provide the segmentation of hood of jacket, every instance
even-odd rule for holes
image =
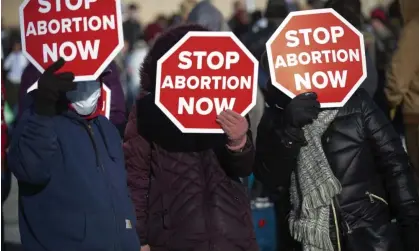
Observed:
[[[413,20],[414,19],[419,17],[419,1],[417,0],[399,0],[400,6],[400,11],[404,22],[407,23]]]
[[[208,1],[202,1],[195,6],[191,11],[188,16],[187,21],[189,23],[193,23],[201,25],[207,28],[212,31],[231,31],[223,16],[221,12],[212,4]]]
[[[186,134],[181,132],[155,104],[156,73],[157,61],[162,56],[186,34],[190,31],[208,31],[208,29],[196,24],[187,24],[170,29],[159,36],[154,45],[148,53],[142,65],[140,72],[141,85],[142,89],[139,94],[136,104],[136,114],[138,126],[143,131],[141,135],[147,135],[150,141],[154,142],[161,146],[167,150],[182,152],[205,150],[221,144],[226,141],[224,134],[209,135],[203,134]]]

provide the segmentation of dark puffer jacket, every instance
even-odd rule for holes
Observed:
[[[338,239],[343,251],[353,251],[345,246],[348,242],[348,236],[354,239],[357,245],[354,251],[363,250],[403,250],[398,241],[398,231],[390,222],[392,218],[396,218],[404,237],[407,250],[412,251],[418,244],[414,244],[415,238],[419,237],[419,201],[414,182],[410,173],[408,158],[401,144],[399,137],[393,129],[390,123],[376,106],[366,92],[361,89],[349,100],[345,107],[341,108],[337,116],[322,137],[324,151],[335,175],[341,182],[343,189],[335,204],[337,215],[343,217],[336,222],[332,220],[330,237],[337,247]],[[255,170],[255,175],[266,185],[280,193],[282,202],[280,229],[288,229],[288,224],[285,215],[290,211],[289,197],[290,175],[295,166],[300,146],[287,147],[286,142],[290,141],[282,131],[282,110],[273,106],[267,109],[258,129],[257,150]],[[281,241],[284,250],[291,250],[294,244],[288,232],[284,230]],[[343,214],[339,215],[339,206]],[[336,225],[339,230],[337,236]]]
[[[254,160],[254,150],[249,130],[248,140],[242,152],[231,152],[226,147],[227,138],[223,135],[211,134],[213,135],[182,134],[154,103],[155,68],[157,59],[189,30],[180,27],[160,37],[147,57],[141,71],[141,84],[149,94],[139,99],[130,114],[124,138],[124,148],[128,177],[128,183],[137,214],[137,231],[142,245],[149,244],[152,251],[257,251],[257,247],[252,224],[250,206],[244,187],[239,181],[238,177],[246,177],[251,173]]]

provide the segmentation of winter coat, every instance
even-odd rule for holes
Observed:
[[[154,96],[150,94],[139,100],[131,112],[124,139],[124,147],[128,176],[128,183],[137,214],[137,229],[141,242],[149,244],[153,251],[170,251],[174,250],[185,251],[258,251],[253,230],[249,201],[243,186],[239,181],[238,177],[247,177],[251,172],[254,155],[253,145],[250,135],[242,152],[231,152],[225,146],[226,140],[224,135],[206,135],[182,134],[173,124],[154,104]]]
[[[419,39],[419,1],[413,0],[400,0],[400,8],[404,21],[404,27],[399,37],[398,47],[393,56],[391,64],[387,73],[387,79],[388,83],[386,87],[386,95],[391,107],[395,109],[398,105],[402,105],[405,124],[419,124],[419,54],[417,50],[417,42]]]
[[[19,182],[19,219],[21,239],[25,250],[44,251],[58,250],[67,251],[127,251],[140,250],[140,244],[135,230],[136,226],[135,213],[128,191],[126,181],[126,174],[121,141],[116,128],[103,115],[88,121],[71,111],[66,111],[61,115],[50,118],[34,114],[32,107],[24,112],[13,134],[8,157],[9,167]]]
[[[158,37],[143,63],[140,74],[142,90],[136,103],[131,111],[124,138],[124,150],[128,175],[128,183],[135,206],[138,226],[137,231],[142,244],[150,244],[152,251],[258,251],[253,230],[250,207],[245,188],[239,181],[239,177],[246,177],[251,173],[254,160],[254,150],[249,129],[245,147],[239,152],[232,152],[226,147],[227,139],[225,134],[183,134],[155,104],[156,76],[157,60],[190,31],[209,31],[196,23],[171,28]]]
[[[390,222],[393,218],[397,219],[398,224],[401,228],[403,237],[413,239],[419,237],[419,199],[411,173],[408,158],[401,143],[399,136],[394,130],[389,122],[364,90],[360,88],[340,111],[322,137],[322,145],[332,170],[342,185],[342,190],[333,206],[338,220],[331,217],[330,237],[337,247],[340,242],[343,251],[353,251],[345,248],[345,243],[349,236],[356,240],[358,250],[404,250],[398,243],[399,238],[398,231]],[[297,158],[300,146],[296,144],[287,144],[292,140],[284,133],[283,122],[283,110],[271,105],[265,112],[258,129],[256,162],[254,170],[256,177],[266,185],[280,194],[280,227],[282,236],[280,241],[284,249],[293,246],[286,217],[290,209],[289,196],[290,176],[297,164]],[[410,245],[407,250],[415,250]],[[336,207],[341,209],[341,215]],[[405,239],[404,244],[410,243]]]
[[[111,91],[111,103],[110,120],[119,130],[123,132],[126,123],[126,119],[125,98],[123,93],[122,86],[120,81],[119,70],[115,62],[111,62],[108,68],[112,73],[108,75],[103,79],[104,83]],[[42,74],[31,64],[29,64],[24,71],[22,75],[22,79],[19,92],[19,117],[28,106],[28,104],[24,104],[25,98],[27,91],[39,78]]]

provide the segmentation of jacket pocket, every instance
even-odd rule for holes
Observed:
[[[46,228],[50,227],[51,234],[50,238],[54,238],[53,236],[56,236],[61,239],[74,242],[82,242],[85,238],[85,213],[81,212],[66,210],[49,210],[45,217],[40,217],[41,223]]]
[[[388,202],[383,198],[375,194],[368,191],[365,192],[366,196],[368,196],[371,203],[376,203],[374,202],[379,201],[387,205],[388,205]]]
[[[86,214],[86,226],[85,230],[87,234],[83,243],[83,247],[87,250],[109,250],[109,248],[114,246],[116,242],[117,234],[116,216],[110,212],[105,211],[103,212],[94,212]]]

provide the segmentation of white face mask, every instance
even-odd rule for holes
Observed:
[[[84,116],[92,114],[95,110],[97,106],[97,102],[101,94],[101,83],[97,81],[90,81],[86,82],[77,82],[77,86],[76,90],[68,92],[66,94],[73,107],[78,114]]]

